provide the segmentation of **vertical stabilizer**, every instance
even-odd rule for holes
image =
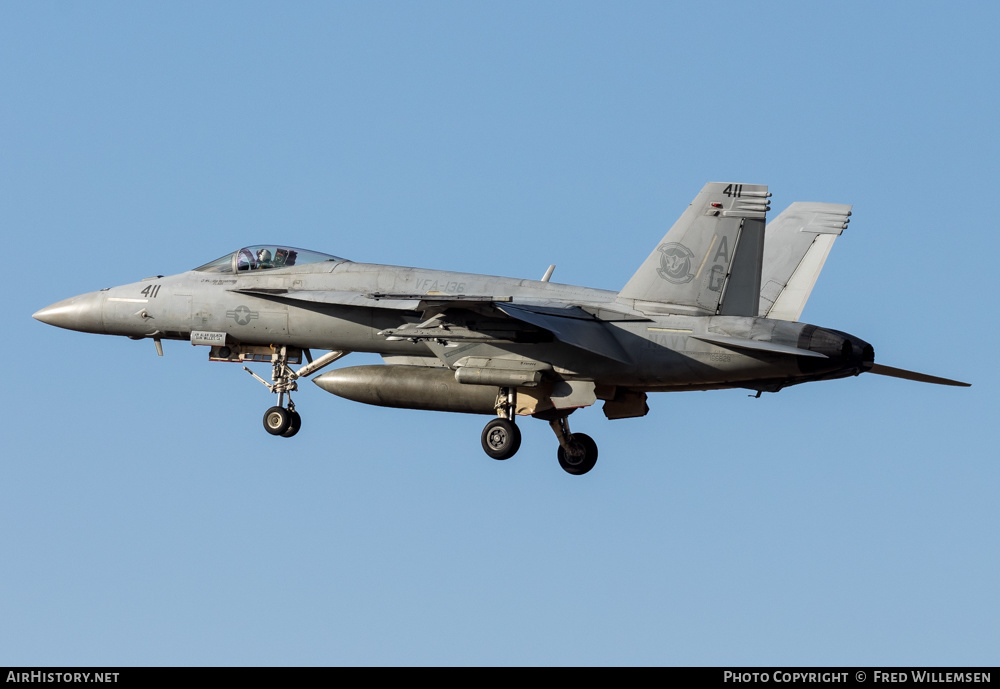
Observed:
[[[848,226],[852,206],[843,204],[797,202],[792,204],[767,225],[759,310],[759,316],[776,319],[798,321],[836,238]]]
[[[619,297],[640,302],[659,302],[683,307],[695,313],[757,316],[761,285],[760,278],[763,252],[764,224],[770,196],[765,185],[709,183],[702,190],[621,291]]]

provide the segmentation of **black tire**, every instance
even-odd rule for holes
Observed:
[[[518,451],[521,441],[521,435],[520,430],[514,422],[499,418],[491,421],[487,424],[482,433],[481,440],[483,449],[492,459],[505,460],[511,457]]]
[[[598,449],[595,441],[588,435],[581,433],[573,433],[569,442],[576,452],[568,457],[561,444],[556,452],[560,466],[568,473],[575,475],[582,475],[587,473],[595,466],[598,455]]]
[[[289,438],[297,434],[301,427],[301,417],[299,413],[293,410],[290,414],[290,421],[289,426],[286,431],[282,433],[282,437]]]
[[[263,424],[268,433],[279,436],[284,434],[289,428],[291,421],[291,414],[284,408],[275,406],[268,409],[265,413],[263,419]]]

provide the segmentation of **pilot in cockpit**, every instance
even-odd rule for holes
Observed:
[[[256,257],[258,262],[257,269],[267,269],[273,267],[272,260],[272,253],[267,249],[260,249],[257,253]]]

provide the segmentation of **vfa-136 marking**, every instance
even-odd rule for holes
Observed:
[[[332,369],[312,379],[322,389],[351,400],[384,406],[493,415],[481,434],[481,446],[491,458],[513,457],[522,442],[517,417],[530,416],[549,422],[557,438],[559,463],[569,474],[586,474],[597,462],[597,445],[588,435],[571,431],[567,419],[574,410],[601,402],[609,420],[645,416],[649,392],[737,388],[770,393],[791,385],[872,373],[930,383],[961,386],[965,383],[876,364],[872,345],[852,335],[798,321],[836,237],[848,226],[851,206],[825,203],[795,203],[767,224],[770,194],[764,185],[708,183],[619,292],[551,283],[552,265],[540,281],[361,263],[326,254],[277,245],[247,246],[188,272],[88,293],[56,303],[33,314],[41,322],[79,331],[143,338],[184,340],[209,348],[210,361],[271,363],[270,382],[243,367],[279,398],[263,417],[267,432],[288,438],[300,431],[301,418],[291,398],[298,382],[352,352],[381,353],[385,364]],[[328,351],[313,359],[312,350]]]

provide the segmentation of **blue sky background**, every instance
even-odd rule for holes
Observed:
[[[3,287],[4,434],[0,488],[0,665],[613,664],[672,665],[997,665],[1000,639],[996,281],[998,172],[998,6],[990,2],[686,3],[649,2],[199,3],[0,2],[0,225],[7,254]],[[204,349],[170,341],[157,359],[152,343],[62,331],[31,320],[31,313],[64,297],[197,266],[246,244],[278,242],[366,261],[537,278],[553,262],[557,281],[618,290],[707,180],[769,184],[774,214],[796,200],[855,204],[852,225],[837,244],[802,320],[853,333],[874,344],[879,362],[973,382],[972,389],[943,388],[869,375],[748,398],[745,390],[656,395],[647,418],[608,422],[596,406],[570,419],[601,445],[598,466],[583,478],[561,472],[548,424],[526,419],[521,452],[507,463],[487,459],[478,440],[485,418],[354,405],[307,384],[297,397],[304,428],[292,442],[265,435],[259,418],[273,398],[237,366],[209,363]],[[341,365],[377,362],[371,355],[351,355]]]

